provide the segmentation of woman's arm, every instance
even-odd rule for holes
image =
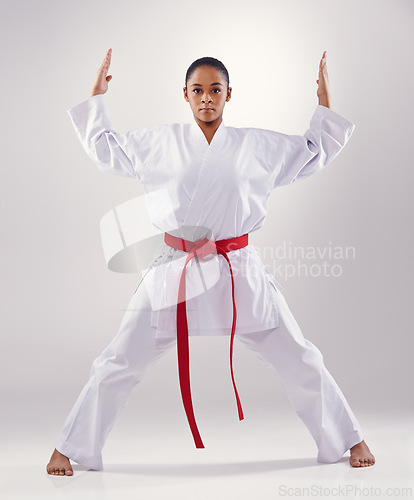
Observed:
[[[316,109],[310,121],[310,126],[303,136],[299,135],[288,135],[282,134],[281,149],[283,160],[274,182],[274,187],[285,185],[303,180],[323,170],[340,152],[349,140],[355,128],[354,124],[328,107],[318,104]]]
[[[139,135],[139,131],[129,131],[124,134],[118,133],[112,123],[105,102],[104,94],[108,91],[108,83],[113,77],[107,75],[111,59],[112,49],[109,49],[98,71],[91,88],[89,98],[67,111],[80,141],[85,151],[102,172],[127,177],[139,179],[139,171],[140,165],[135,165],[129,147],[130,136],[135,133]]]
[[[311,119],[309,129],[302,135],[289,135],[269,131],[263,139],[269,142],[269,147],[260,149],[271,152],[267,161],[272,167],[272,180],[273,188],[303,180],[325,168],[339,153],[348,141],[354,131],[355,125],[332,109],[332,103],[326,66],[326,50],[319,64],[318,94],[319,102]]]

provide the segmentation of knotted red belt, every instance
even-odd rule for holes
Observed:
[[[234,379],[233,368],[233,346],[236,323],[236,310],[234,294],[234,282],[231,264],[226,252],[242,248],[248,245],[248,233],[238,237],[214,242],[206,238],[194,242],[170,235],[169,233],[165,233],[164,238],[165,243],[172,247],[189,253],[186,259],[182,272],[179,285],[177,309],[177,346],[179,377],[182,399],[192,434],[197,448],[204,448],[196,423],[192,404],[189,369],[189,352],[188,329],[186,310],[186,283],[185,272],[187,264],[196,255],[201,258],[213,253],[220,253],[227,261],[230,269],[232,284],[233,318],[230,346],[230,361],[231,375],[237,403],[239,420],[244,420],[243,412]]]

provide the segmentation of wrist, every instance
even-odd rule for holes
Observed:
[[[89,97],[92,97],[96,95],[104,94],[105,92],[100,91],[96,89],[91,89],[90,92]]]
[[[329,108],[332,108],[332,99],[330,95],[319,96],[319,105],[322,105]]]

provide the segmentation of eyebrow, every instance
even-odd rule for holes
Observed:
[[[221,86],[223,85],[219,82],[214,82],[216,83],[212,83],[211,86],[217,85],[221,85]],[[201,86],[203,85],[199,84],[195,83],[197,84],[193,84],[190,86]]]

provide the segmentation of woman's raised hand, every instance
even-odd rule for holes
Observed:
[[[107,53],[99,69],[98,68],[97,74],[91,88],[89,97],[100,94],[105,94],[108,89],[108,82],[112,79],[112,75],[107,76],[111,60],[112,49],[110,48]]]
[[[326,63],[326,51],[324,51],[323,55],[320,62],[319,69],[319,79],[315,81],[318,84],[317,95],[319,99],[319,104],[331,108],[332,104],[332,100],[330,92],[329,80],[328,75]]]

